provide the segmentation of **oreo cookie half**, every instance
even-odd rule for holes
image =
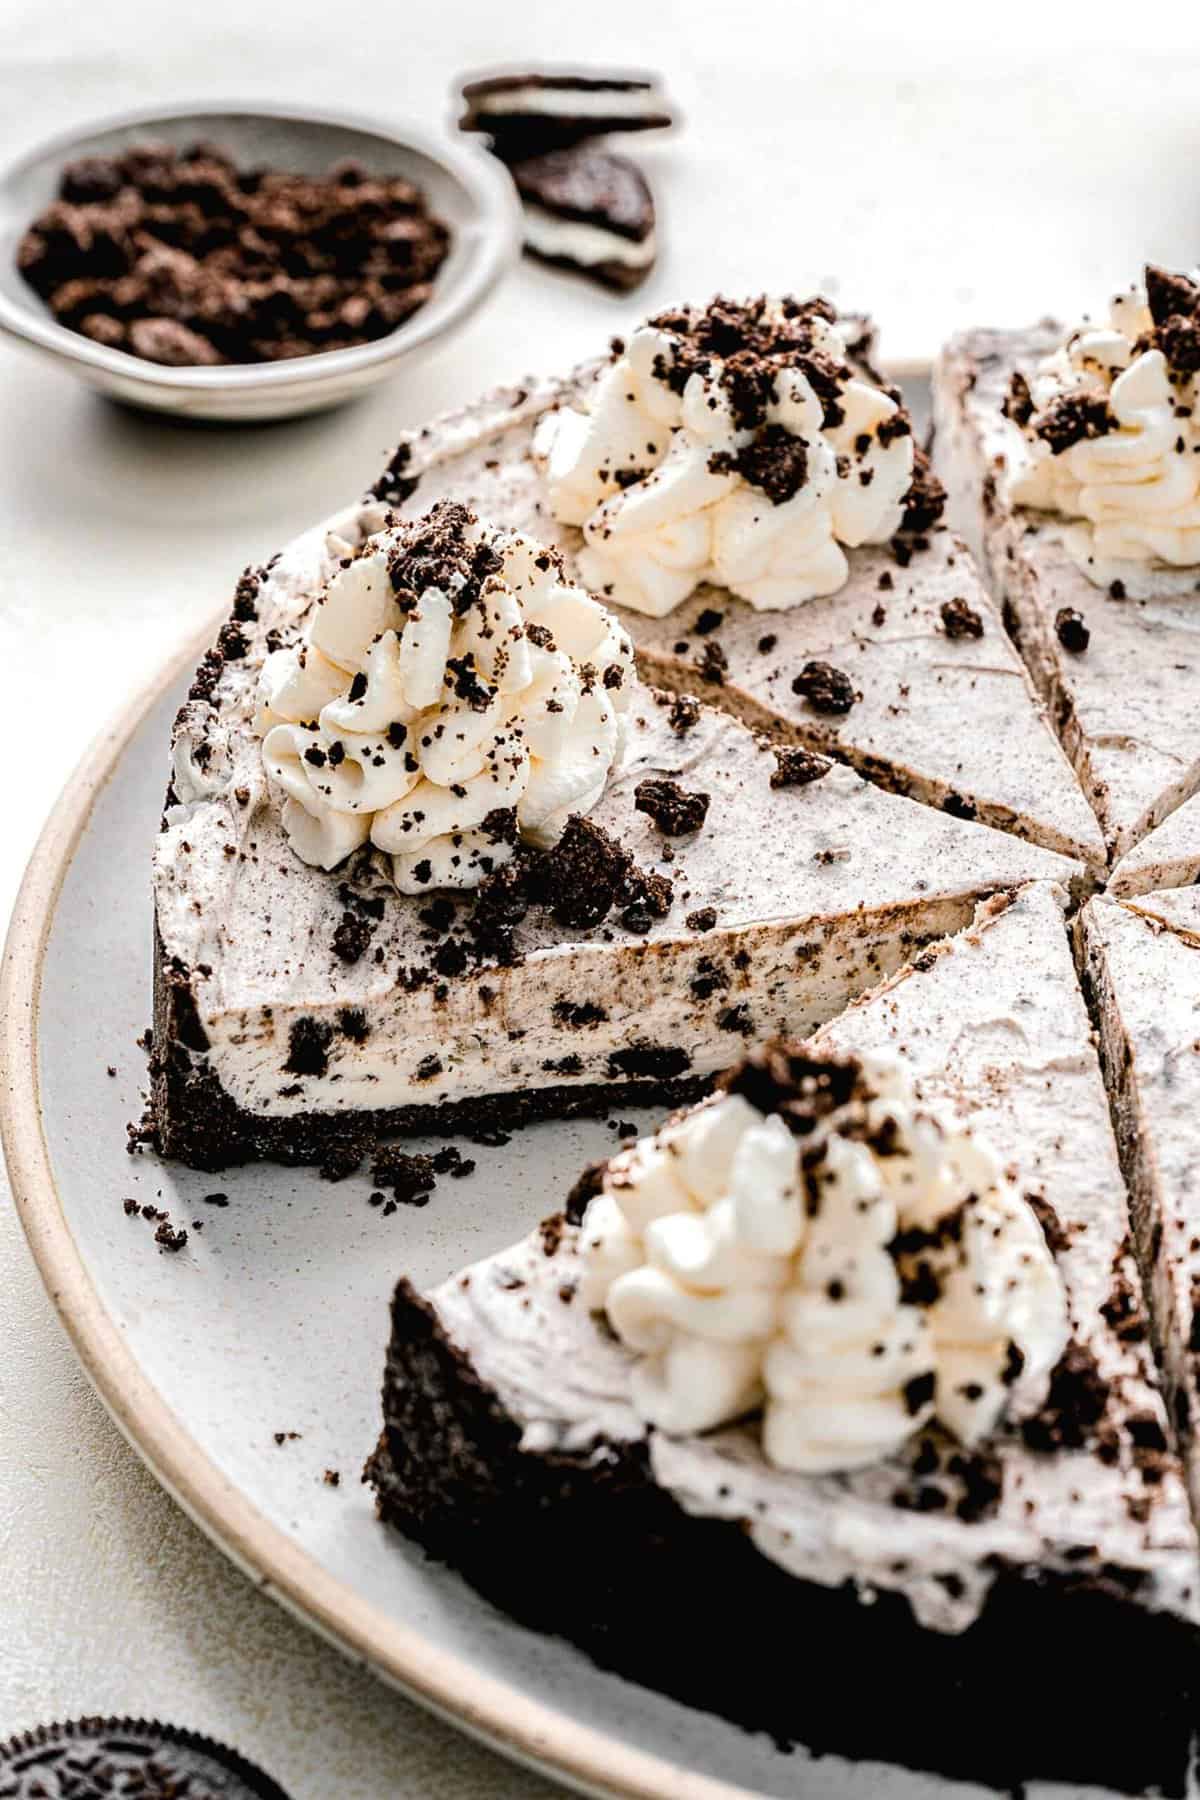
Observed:
[[[627,159],[585,144],[517,162],[509,166],[523,205],[525,251],[546,263],[576,271],[610,288],[626,292],[639,284],[652,268],[656,257],[655,208],[651,191],[638,166]]]
[[[86,1717],[78,1720],[39,1726],[0,1745],[0,1800],[186,1800],[290,1800],[276,1782],[233,1750],[203,1736],[159,1722],[138,1719]]]
[[[669,127],[674,120],[658,79],[651,75],[614,75],[595,72],[551,73],[535,71],[491,75],[466,81],[461,88],[465,109],[458,123],[463,130],[491,133],[497,153],[507,160],[611,132],[640,131]]]

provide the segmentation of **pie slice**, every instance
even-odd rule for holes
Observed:
[[[1165,888],[1184,887],[1200,880],[1200,795],[1195,795],[1170,813],[1157,827],[1131,847],[1114,867],[1107,886],[1108,895],[1124,898]]]
[[[846,552],[846,580],[836,593],[809,598],[787,610],[765,611],[707,582],[659,618],[620,604],[620,588],[604,595],[635,642],[642,675],[659,687],[700,695],[762,730],[845,761],[878,784],[963,817],[979,820],[1099,867],[1106,857],[1097,823],[967,552],[954,534],[937,526],[892,545],[865,545]],[[405,516],[413,516],[448,496],[558,547],[574,570],[584,542],[580,530],[554,518],[541,458],[534,458],[534,437],[547,415],[585,405],[606,365],[588,363],[563,380],[542,380],[492,393],[474,406],[437,419],[403,438],[373,496]],[[869,349],[869,328],[855,323]]]
[[[382,1515],[528,1626],[569,1637],[603,1666],[781,1741],[1016,1787],[1035,1776],[1183,1794],[1195,1728],[1199,1553],[1145,1329],[1106,1097],[1064,927],[1062,890],[1041,882],[982,905],[971,928],[924,953],[821,1031],[809,1047],[759,1052],[724,1081],[726,1095],[584,1177],[561,1215],[423,1297],[402,1280],[394,1296],[379,1445],[368,1467]],[[829,1147],[830,1111],[879,1078],[881,1052],[899,1059],[952,1130],[977,1128],[993,1146],[961,1154],[935,1133],[917,1188],[944,1154],[973,1191],[928,1231],[906,1229],[870,1251],[857,1233],[890,1231],[861,1163],[869,1148],[885,1183],[903,1182],[913,1114],[885,1107]],[[747,1350],[766,1383],[767,1413],[736,1416],[745,1330],[783,1282],[771,1256],[802,1233],[804,1293],[785,1289],[783,1333],[824,1331],[824,1350],[797,1389],[795,1368]],[[919,1308],[931,1332],[969,1339],[970,1293],[995,1295],[999,1315],[1037,1326],[981,1353],[949,1346],[935,1376],[910,1374]],[[876,1322],[879,1362],[852,1349],[865,1297],[885,1294],[878,1258],[897,1258],[904,1331]],[[797,1226],[778,1167],[804,1144],[808,1226]],[[996,1181],[1009,1193],[1007,1221],[975,1238],[967,1216]],[[1119,1665],[1122,1697],[1097,1730],[1095,1673]],[[989,1260],[1020,1216],[1024,1248],[1014,1262]],[[945,1271],[962,1254],[969,1278],[953,1300]],[[636,1339],[670,1307],[676,1333]],[[981,1402],[992,1410],[981,1436],[961,1422]],[[629,1254],[635,1218],[657,1248]],[[934,1325],[936,1307],[954,1304],[955,1327]],[[695,1271],[684,1293],[661,1272]],[[590,1307],[605,1292],[610,1329]],[[852,1309],[840,1338],[838,1304]]]
[[[342,597],[375,597],[372,570],[396,552],[397,536],[364,540],[376,517],[368,507],[329,535],[310,533],[240,584],[233,613],[175,724],[173,781],[154,863],[157,940],[152,1102],[157,1141],[166,1154],[212,1170],[253,1156],[350,1167],[381,1132],[496,1130],[528,1120],[644,1101],[673,1102],[698,1093],[743,1041],[816,1025],[930,939],[960,928],[980,897],[1036,877],[1081,881],[1081,866],[1053,852],[881,791],[846,768],[786,747],[773,752],[729,715],[623,682],[619,662],[589,676],[594,704],[611,689],[621,696],[628,743],[603,788],[545,851],[516,850],[505,824],[441,839],[461,847],[444,867],[374,827],[374,849],[357,814],[323,811],[320,797],[347,775],[340,735],[279,723],[261,740],[264,683],[268,718],[308,716],[322,697],[292,702],[302,683],[348,683],[316,646],[340,647]],[[387,781],[412,744],[367,737],[361,782]],[[365,673],[320,718],[374,703],[379,615]],[[453,894],[441,888],[467,858],[495,870],[481,885]],[[477,716],[463,658],[447,664]],[[574,604],[603,612],[573,589]]]
[[[1194,1504],[1200,1507],[1200,1453],[1195,1444],[1200,1415],[1200,1133],[1200,889],[1191,886],[1119,901],[1099,896],[1086,907],[1076,928],[1100,1024],[1102,1045],[1133,1208],[1138,1244],[1146,1267],[1178,1430],[1186,1448]]]
[[[1102,559],[1053,513],[1017,503],[1009,489],[1012,475],[1024,466],[1026,440],[1014,414],[1024,416],[1024,399],[1038,379],[1037,369],[1062,343],[1062,327],[1047,325],[1024,331],[975,331],[953,341],[943,353],[934,380],[935,458],[950,496],[949,517],[974,550],[1095,811],[1115,861],[1200,788],[1200,569]]]

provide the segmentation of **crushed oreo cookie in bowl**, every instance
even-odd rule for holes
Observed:
[[[429,210],[423,190],[403,177],[372,174],[360,161],[346,159],[320,177],[263,166],[240,166],[224,146],[200,140],[182,150],[150,139],[116,155],[85,155],[62,168],[56,199],[31,222],[16,248],[19,272],[59,322],[96,342],[168,366],[271,362],[347,347],[381,338],[426,304],[452,241],[449,227]]]
[[[329,409],[391,375],[405,358],[449,334],[493,297],[518,248],[518,205],[509,178],[483,150],[407,124],[377,123],[348,112],[217,102],[169,110],[143,108],[75,129],[36,146],[0,171],[0,330],[111,398],[145,409],[202,421],[259,422]]]

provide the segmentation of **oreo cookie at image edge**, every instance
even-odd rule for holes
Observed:
[[[121,1717],[84,1717],[76,1720],[36,1726],[0,1745],[0,1795],[5,1800],[125,1800],[249,1800],[292,1800],[281,1786],[236,1751],[202,1735],[158,1721]]]

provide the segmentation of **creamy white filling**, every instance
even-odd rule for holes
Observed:
[[[248,1011],[206,1006],[206,983],[199,982],[199,999],[212,1068],[239,1107],[268,1117],[293,1117],[313,1110],[347,1112],[471,1099],[497,1093],[619,1081],[639,1066],[620,1059],[650,1044],[679,1053],[664,1073],[707,1075],[725,1067],[740,1040],[718,1022],[727,1005],[707,997],[703,976],[710,967],[725,968],[735,951],[745,951],[750,963],[737,995],[764,1034],[811,1029],[838,1010],[880,971],[896,966],[902,952],[893,920],[862,912],[836,928],[822,924],[817,947],[809,921],[748,926],[735,934],[656,944],[653,958],[627,959],[613,993],[611,959],[599,945],[536,953],[515,970],[488,967],[475,979],[458,976],[442,1002],[426,987],[398,1000],[386,969],[379,973],[377,990],[317,1006],[310,999]],[[292,1030],[301,1017],[329,1030],[326,1069],[297,1081],[286,1072]],[[949,901],[922,908],[922,928],[932,932],[954,930],[963,923],[964,907]],[[606,1016],[574,1030],[562,1022],[582,996],[602,996]],[[187,865],[178,847],[194,829],[184,820],[162,840],[159,865]],[[360,1013],[362,1037],[348,1037],[339,1024],[347,1003]],[[797,947],[805,944],[803,989],[796,987]],[[698,978],[703,999],[691,991]]]
[[[657,113],[665,110],[661,92],[653,86],[633,90],[612,88],[600,89],[557,88],[539,84],[478,94],[470,103],[476,113],[489,116],[525,114],[557,118],[638,117],[649,111]]]
[[[563,219],[541,207],[527,203],[523,204],[525,241],[529,247],[547,256],[568,258],[579,265],[587,267],[610,262],[633,268],[647,267],[653,262],[656,252],[655,233],[651,233],[639,241],[634,241],[615,232],[593,224]]]

